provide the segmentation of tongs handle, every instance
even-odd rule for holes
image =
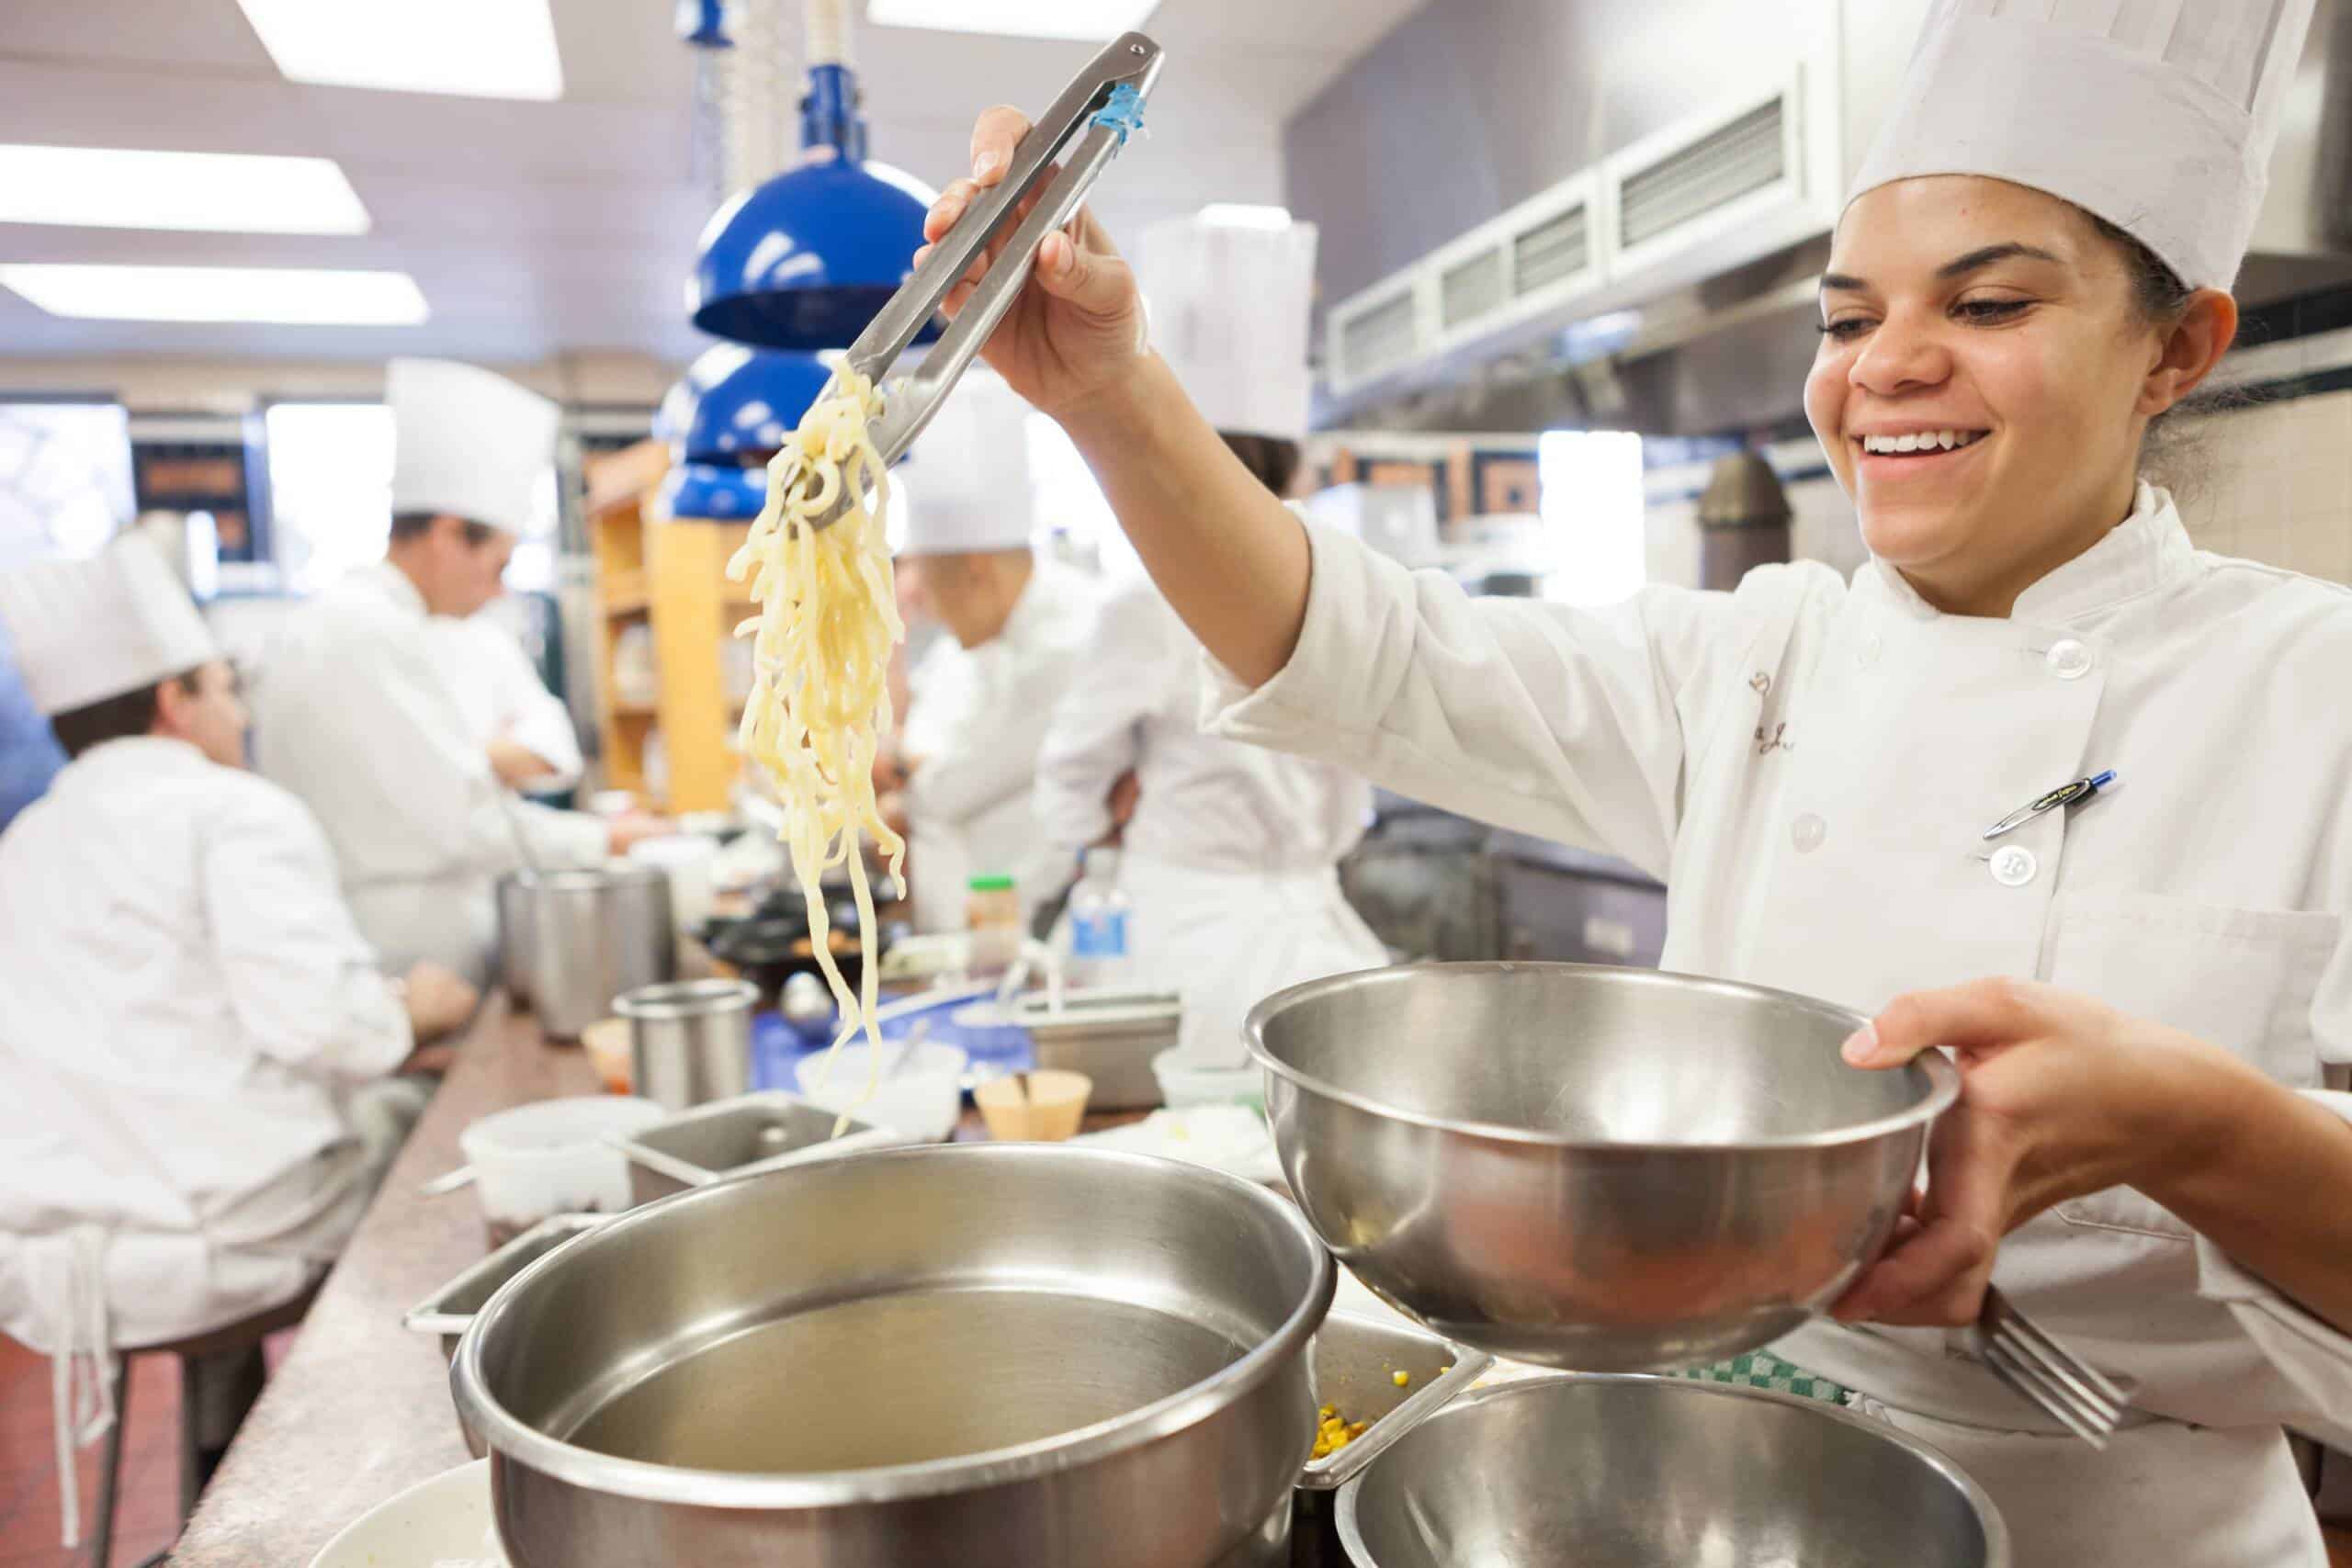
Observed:
[[[1075,139],[1077,147],[975,289],[974,297],[913,373],[892,382],[872,434],[886,464],[903,455],[1014,302],[1046,237],[1072,219],[1086,193],[1125,144],[1125,125],[1093,122],[1123,87],[1131,105],[1148,94],[1164,62],[1160,46],[1141,33],[1129,32],[1110,43],[1071,82],[1046,113],[1021,141],[1002,182],[984,193],[846,351],[843,361],[853,369],[880,382],[965,275],[1017,204],[1035,187]]]

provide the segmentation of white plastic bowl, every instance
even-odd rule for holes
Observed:
[[[628,1158],[605,1141],[609,1135],[632,1134],[665,1119],[670,1113],[649,1099],[594,1094],[527,1103],[477,1120],[459,1134],[460,1148],[472,1170],[484,1217],[495,1227],[525,1227],[560,1213],[618,1213],[631,1206]]]
[[[1265,1102],[1265,1071],[1252,1061],[1238,1066],[1201,1064],[1188,1057],[1181,1046],[1156,1055],[1150,1063],[1166,1106],[1171,1109],[1207,1105],[1246,1105],[1263,1112]]]
[[[795,1066],[795,1077],[803,1097],[834,1112],[847,1111],[870,1123],[890,1127],[911,1138],[943,1141],[953,1133],[961,1109],[962,1081],[968,1062],[965,1051],[950,1044],[924,1042],[914,1046],[892,1077],[876,1086],[871,1047],[861,1042],[842,1046],[836,1055],[820,1050],[803,1058]],[[880,1066],[888,1068],[903,1048],[900,1042],[883,1043]],[[828,1055],[834,1057],[828,1074]]]

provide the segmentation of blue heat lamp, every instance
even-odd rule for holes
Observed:
[[[698,329],[739,343],[797,351],[847,347],[908,277],[933,191],[899,170],[866,159],[867,137],[856,79],[847,62],[845,8],[813,0],[808,8],[811,66],[802,107],[803,164],[727,201],[706,226],[687,290],[689,313]],[[916,341],[937,336],[936,321]]]
[[[815,355],[722,344],[701,355],[665,396],[654,422],[655,437],[668,443],[680,462],[736,464],[765,457],[780,447],[828,381],[830,371]]]
[[[765,502],[766,477],[764,468],[707,463],[684,463],[672,468],[665,475],[659,489],[657,503],[662,512],[672,518],[689,521],[743,522],[755,517]]]

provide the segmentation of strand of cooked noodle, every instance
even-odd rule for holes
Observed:
[[[893,646],[903,637],[887,538],[889,480],[868,428],[881,403],[873,380],[844,367],[836,372],[768,467],[766,502],[727,570],[731,580],[748,582],[760,613],[735,629],[753,637],[755,680],[738,733],[743,754],[766,771],[783,805],[786,821],[779,835],[805,896],[812,950],[843,1020],[822,1071],[827,1077],[842,1044],[862,1031],[868,1044],[870,1097],[878,1080],[877,979],[872,897],[863,861],[862,837],[871,833],[900,879],[905,841],[881,819],[872,781],[876,748],[894,722],[887,679]],[[832,954],[822,881],[826,870],[846,864],[857,911],[863,973],[854,997]],[[849,510],[828,527],[809,525],[845,494]]]

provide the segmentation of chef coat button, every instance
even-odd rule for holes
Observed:
[[[1796,850],[1802,853],[1808,853],[1819,847],[1826,838],[1826,823],[1822,818],[1813,813],[1806,813],[1798,817],[1792,824],[1792,840]]]
[[[2051,648],[2047,655],[2047,663],[2052,672],[2063,680],[2076,680],[2093,668],[2094,657],[2089,648],[2078,639],[2067,638],[2059,641]]]
[[[2021,887],[2032,881],[2038,870],[2038,861],[2032,852],[2021,846],[2012,845],[2002,848],[1992,856],[1990,865],[1992,874],[1998,883],[2007,887]]]
[[[1883,639],[1877,633],[1865,634],[1858,648],[1857,654],[1858,664],[1865,668],[1876,665],[1883,653]]]

